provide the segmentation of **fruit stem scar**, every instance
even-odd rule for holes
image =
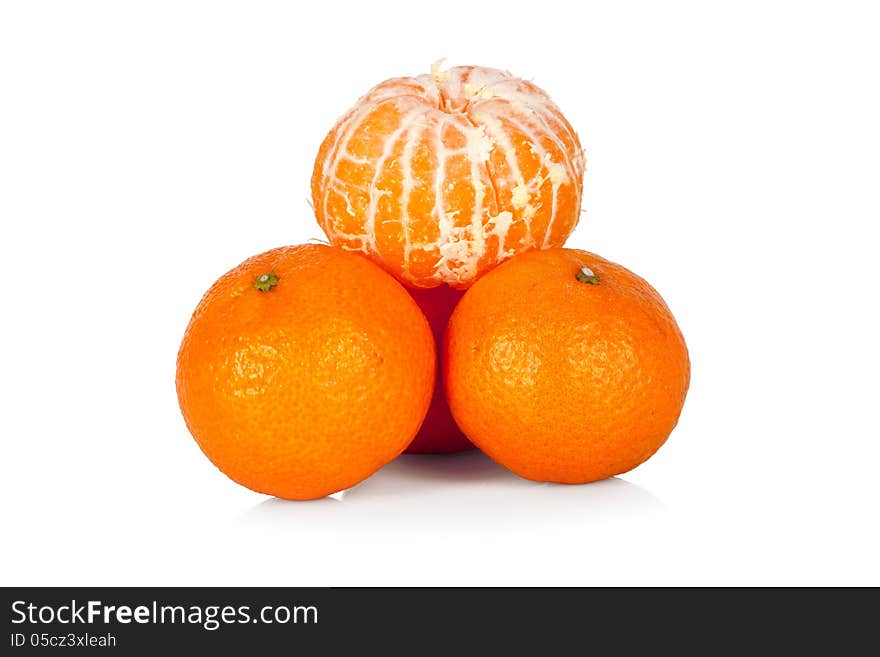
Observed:
[[[279,283],[279,279],[273,270],[256,277],[253,288],[262,292],[268,292]]]
[[[581,282],[590,284],[595,285],[599,284],[600,278],[588,267],[584,266],[578,271],[576,275],[576,279]]]

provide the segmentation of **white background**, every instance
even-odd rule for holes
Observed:
[[[373,0],[346,7],[332,2],[4,2],[0,7],[0,256],[3,283],[0,358],[2,527],[0,574],[5,585],[718,584],[880,584],[878,380],[878,221],[880,217],[880,19],[871,2],[632,3],[500,2],[386,3]],[[215,278],[242,260],[268,248],[322,237],[306,203],[314,153],[334,120],[373,84],[393,75],[419,74],[444,55],[448,64],[494,65],[531,79],[551,93],[580,134],[588,159],[583,220],[569,243],[618,261],[644,276],[664,294],[688,339],[693,367],[691,390],[678,429],[653,460],[618,479],[583,487],[539,485],[516,478],[480,455],[402,458],[346,494],[311,503],[281,503],[232,484],[206,460],[188,434],[177,407],[174,379],[176,350],[195,303]]]

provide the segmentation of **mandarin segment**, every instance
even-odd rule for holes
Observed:
[[[577,135],[546,93],[533,84],[496,69],[466,66],[415,77],[390,79],[374,87],[332,128],[319,149],[312,178],[312,199],[318,221],[331,243],[365,254],[404,282],[414,287],[434,287],[443,283],[464,288],[504,259],[532,248],[560,246],[578,223],[585,160]]]
[[[442,365],[449,404],[457,424],[474,443],[501,464],[528,479],[566,483],[585,483],[624,473],[646,460],[664,443],[678,421],[689,384],[690,366],[686,345],[677,324],[662,298],[646,281],[622,267],[585,251],[558,248],[521,254],[488,273],[469,289],[454,311],[447,328]]]
[[[431,400],[435,376],[435,345],[428,322],[403,287],[369,260],[335,247],[314,244],[276,249],[251,258],[220,278],[202,298],[186,331],[178,356],[176,383],[180,406],[190,432],[209,459],[231,479],[256,491],[290,499],[320,498],[358,483],[403,451],[417,432]]]

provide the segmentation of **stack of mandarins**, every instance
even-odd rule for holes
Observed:
[[[332,128],[317,153],[311,185],[315,217],[331,243],[281,247],[250,258],[220,278],[200,300],[186,331],[177,359],[177,393],[186,424],[207,457],[230,478],[250,489],[288,499],[316,499],[357,484],[403,452],[438,453],[478,448],[515,473],[540,482],[585,483],[624,473],[648,459],[665,441],[677,423],[689,384],[689,359],[683,336],[662,298],[646,281],[624,268],[588,252],[561,248],[580,217],[584,157],[577,135],[555,104],[537,86],[500,70],[470,66],[441,71],[435,66],[430,74],[386,80],[369,91]]]

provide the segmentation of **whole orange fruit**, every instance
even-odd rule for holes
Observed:
[[[368,92],[331,128],[317,155],[311,184],[313,204],[319,224],[333,244],[366,254],[404,282],[417,287],[433,287],[444,283],[463,288],[501,261],[526,249],[561,246],[579,219],[585,158],[575,131],[547,94],[535,85],[498,69],[465,66],[418,76],[387,79]]]
[[[474,449],[474,445],[464,435],[453,419],[448,406],[442,374],[442,368],[438,366],[433,398],[419,432],[405,452],[426,454],[437,453],[448,453]],[[435,288],[408,290],[428,320],[437,345],[442,345],[443,336],[450,317],[463,292],[446,285],[442,285]]]
[[[331,247],[312,244],[275,249],[252,257],[221,277],[205,294],[192,316],[178,354],[176,383],[180,406],[188,427],[206,456],[231,479],[255,491],[290,499],[319,498],[357,484],[402,452],[414,437],[430,403],[435,375],[435,346],[428,323],[403,286],[366,258]]]
[[[649,458],[663,444],[677,423],[689,384],[690,362],[683,336],[662,298],[646,281],[622,267],[583,250],[553,249],[520,254],[481,278],[461,299],[448,324],[444,357],[447,395],[454,418],[467,436],[493,459],[527,479],[566,483],[586,483],[626,472]]]

